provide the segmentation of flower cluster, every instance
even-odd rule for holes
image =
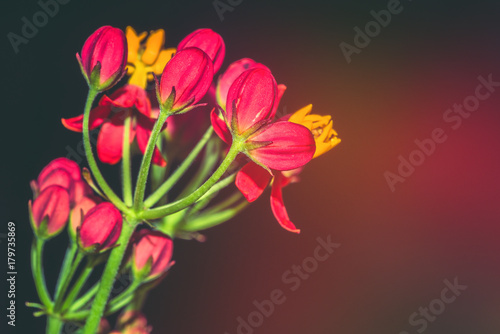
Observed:
[[[65,158],[58,158],[49,163],[32,183],[33,201],[29,201],[30,218],[35,236],[32,261],[35,281],[41,304],[28,303],[40,309],[36,314],[48,314],[47,332],[59,333],[64,321],[81,324],[83,334],[100,333],[148,333],[152,330],[140,310],[148,293],[166,276],[173,264],[173,246],[175,238],[205,240],[199,232],[229,220],[262,195],[270,185],[270,205],[276,220],[284,229],[297,233],[301,232],[290,219],[284,204],[282,189],[289,184],[298,181],[301,171],[311,160],[327,152],[340,142],[330,117],[311,114],[312,104],[302,108],[293,114],[277,117],[278,106],[286,90],[285,84],[279,84],[268,67],[247,57],[232,63],[216,78],[224,63],[227,48],[222,37],[211,29],[198,29],[189,34],[174,47],[165,47],[165,30],[138,33],[132,28],[121,29],[107,26],[98,29],[88,38],[77,58],[89,89],[87,101],[81,115],[62,119],[62,124],[69,130],[82,133],[88,168],[81,169],[76,163]],[[43,277],[42,254],[44,243],[61,232],[67,226],[69,244],[53,298],[49,294]],[[96,150],[99,162],[111,165],[121,163],[121,193],[117,193],[106,180],[95,158],[89,134],[93,130],[98,131]],[[132,281],[118,296],[109,297],[117,275],[128,275]],[[101,277],[89,291],[82,291],[92,272],[102,270]],[[112,332],[105,317],[119,311],[123,311]]]

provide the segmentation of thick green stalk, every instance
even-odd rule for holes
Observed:
[[[133,201],[132,196],[132,182],[131,173],[130,140],[130,130],[131,118],[130,113],[128,113],[125,120],[124,125],[124,131],[122,151],[123,152],[122,161],[122,178],[123,196],[125,204],[130,207]]]
[[[210,138],[213,132],[213,128],[210,126],[201,139],[172,175],[152,194],[144,201],[144,207],[149,208],[158,202],[176,183],[184,174],[191,165],[201,151],[203,149]]]
[[[49,315],[47,319],[46,333],[49,334],[60,334],[62,328],[64,324],[59,317]]]
[[[89,116],[92,105],[95,98],[99,92],[90,87],[84,110],[83,125],[83,138],[85,151],[88,164],[91,171],[97,183],[101,189],[111,202],[119,209],[123,212],[128,213],[130,210],[114,192],[107,183],[104,178],[98,167],[97,163],[93,154],[89,134]]]
[[[95,297],[82,334],[95,334],[98,328],[100,320],[104,312],[114,283],[124,255],[128,245],[129,241],[138,222],[137,220],[127,219],[124,222],[119,240],[117,243],[119,245],[112,250],[101,278],[99,289]]]
[[[168,113],[161,111],[159,116],[154,126],[150,137],[148,143],[147,147],[142,160],[135,190],[134,199],[134,204],[133,208],[135,212],[140,212],[143,208],[143,203],[145,192],[146,185],[150,168],[152,158],[162,127],[169,115]]]
[[[219,167],[206,182],[195,191],[189,195],[177,201],[170,204],[146,211],[139,214],[139,218],[146,220],[151,220],[160,218],[171,214],[181,210],[193,204],[206,193],[207,193],[226,171],[239,153],[241,152],[244,147],[244,142],[233,140],[231,148]]]

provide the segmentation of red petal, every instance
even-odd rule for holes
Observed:
[[[179,52],[169,61],[165,67],[161,77],[159,92],[162,103],[164,103],[170,95],[174,87],[175,89],[175,100],[172,108],[176,109],[187,106],[188,102],[195,104],[201,100],[206,93],[211,84],[213,77],[213,65],[211,60],[206,53],[197,48],[191,47]]]
[[[86,214],[79,230],[79,236],[81,244],[84,248],[90,247],[96,244],[100,244],[100,250],[111,247],[117,241],[121,231],[122,223],[122,216],[120,212],[112,203],[106,202],[97,205],[91,209]]]
[[[136,137],[139,148],[144,155],[148,142],[151,135],[152,129],[155,121],[142,116],[138,116],[137,121]],[[156,146],[153,154],[152,161],[155,165],[157,165],[161,167],[165,167],[167,163],[166,162],[161,153]]]
[[[44,218],[48,216],[47,229],[49,235],[55,234],[65,226],[69,215],[70,206],[68,193],[66,189],[57,185],[49,186],[43,191],[40,194],[34,201],[32,206],[33,218],[36,226],[38,227]]]
[[[269,184],[271,180],[272,176],[269,172],[264,169],[253,162],[249,162],[237,173],[235,183],[238,188],[248,201],[252,202],[258,198]]]
[[[277,91],[277,87],[275,79],[269,71],[259,68],[244,71],[234,82],[231,86],[228,95],[226,103],[226,119],[229,124],[235,111],[236,115],[238,130],[240,134],[244,132],[252,126],[257,123],[264,120],[269,120],[274,117],[273,108]],[[233,101],[237,109],[233,111]]]
[[[99,105],[111,107],[128,109],[134,107],[141,113],[147,117],[152,117],[152,111],[151,104],[146,91],[140,87],[133,85],[125,85],[116,91],[109,97],[105,96],[100,100]]]
[[[273,109],[273,115],[275,115],[279,105],[281,99],[286,90],[287,87],[283,84],[279,84],[277,87],[277,94],[276,98],[274,102]]]
[[[282,188],[288,183],[284,177],[278,171],[275,175],[272,188],[270,201],[272,210],[275,217],[281,226],[288,231],[296,233],[300,233],[300,229],[297,229],[294,224],[290,220],[288,214],[285,207],[282,195]]]
[[[210,114],[210,115],[212,126],[217,135],[227,144],[231,144],[232,140],[232,138],[231,134],[228,129],[226,124],[218,115],[214,108]]]
[[[205,28],[196,30],[184,38],[179,44],[177,48],[177,52],[188,47],[196,47],[200,49],[206,53],[210,58],[213,62],[213,69],[215,74],[220,68],[224,59],[225,53],[225,45],[223,40],[221,36],[210,29]]]
[[[272,142],[269,145],[254,149],[249,151],[250,156],[269,168],[282,171],[294,169],[303,166],[312,159],[315,151],[315,141],[310,131],[305,127],[301,125],[285,121],[278,121],[264,128],[248,140],[249,143],[256,142]]]
[[[98,106],[91,110],[89,114],[89,130],[93,130],[102,124],[107,118],[111,112],[111,108],[102,106]],[[63,125],[68,129],[77,132],[83,132],[83,114],[81,115],[67,119],[61,119]]]
[[[100,160],[105,163],[111,164],[115,164],[121,160],[122,156],[123,136],[125,111],[117,113],[108,121],[103,124],[99,133],[97,141],[97,153]],[[131,123],[130,143],[134,139],[135,132]]]

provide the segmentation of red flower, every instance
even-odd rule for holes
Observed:
[[[86,41],[83,46],[81,53],[81,57],[77,53],[77,58],[80,64],[83,73],[90,86],[93,86],[100,91],[106,90],[114,85],[126,73],[125,68],[127,61],[128,50],[126,38],[124,32],[120,29],[109,26],[103,26],[94,32]]]
[[[122,156],[124,125],[126,117],[132,117],[130,132],[130,143],[136,138],[140,150],[144,153],[155,121],[158,115],[152,110],[150,101],[145,90],[135,85],[125,85],[117,90],[109,97],[103,96],[98,106],[90,111],[89,128],[93,129],[101,126],[97,141],[97,153],[100,160],[105,163],[111,164],[115,164],[121,160]],[[70,130],[74,131],[81,132],[83,127],[83,115],[68,119],[62,119],[63,125]],[[156,147],[153,156],[153,163],[162,167],[166,166],[166,162]]]
[[[84,217],[83,221],[77,231],[79,243],[82,249],[87,252],[103,252],[114,246],[120,235],[122,227],[122,216],[119,210],[111,203],[107,202],[103,202],[90,209]]]
[[[82,198],[92,193],[92,191],[86,182],[82,180],[80,168],[77,163],[66,158],[61,157],[53,160],[41,171],[36,181],[32,181],[31,185],[34,193],[34,197],[36,198],[40,192],[51,186],[56,185],[63,187],[69,193],[70,203],[71,207],[75,206]]]
[[[275,79],[269,71],[261,68],[244,71],[232,84],[227,97],[226,110],[221,110],[224,122],[213,112],[211,117],[213,127],[220,137],[228,143],[234,135],[245,140],[245,154],[256,163],[266,168],[278,170],[291,170],[302,166],[312,159],[315,149],[314,139],[310,131],[304,126],[286,121],[271,122],[276,114],[278,95],[278,90]]]
[[[272,187],[270,200],[272,211],[276,219],[283,228],[294,233],[300,233],[300,229],[297,229],[289,217],[285,207],[282,195],[282,188],[292,182],[296,182],[298,178],[297,176],[301,169],[287,172],[273,171],[272,175],[267,171],[253,162],[249,162],[237,173],[235,184],[249,202],[256,200],[270,183],[272,180]]]
[[[45,188],[33,202],[33,204],[29,200],[30,214],[33,228],[36,234],[43,238],[52,237],[59,233],[65,226],[68,219],[70,208],[70,201],[67,189],[58,185],[52,185]],[[42,231],[40,228],[44,221],[45,221]]]
[[[245,71],[251,69],[260,68],[265,69],[270,71],[264,64],[258,63],[253,60],[249,58],[244,58],[230,64],[226,70],[219,78],[217,82],[216,93],[216,99],[218,104],[222,109],[226,110],[226,101],[229,90],[233,82]]]
[[[133,265],[134,271],[138,272],[142,270],[149,260],[151,263],[151,267],[150,272],[146,274],[148,278],[155,278],[166,272],[172,264],[171,260],[173,251],[173,241],[166,235],[158,231],[152,231],[144,229],[136,233],[133,249]]]
[[[196,106],[193,105],[201,100],[209,88],[213,78],[213,65],[209,56],[201,50],[193,47],[189,47],[179,52],[167,63],[162,74],[158,94],[161,105],[169,108],[171,112],[184,112]],[[169,98],[173,99],[168,106],[165,104]]]
[[[83,217],[93,208],[100,202],[100,198],[93,196],[86,196],[78,203],[75,206],[71,211],[70,216],[70,231],[73,236],[76,236],[77,230],[81,225]]]
[[[210,58],[213,62],[213,70],[215,74],[220,68],[224,59],[225,53],[225,45],[223,40],[221,36],[215,32],[210,29],[205,28],[196,30],[184,38],[178,45],[177,50],[180,51],[186,48],[191,47],[195,47],[200,49],[206,53]]]

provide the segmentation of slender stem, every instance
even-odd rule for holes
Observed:
[[[192,232],[198,231],[210,228],[218,225],[227,221],[232,218],[241,211],[248,206],[249,202],[245,200],[233,208],[221,211],[213,214],[207,215],[201,215],[185,224],[182,228],[183,231]]]
[[[93,287],[86,292],[83,296],[78,299],[70,306],[69,311],[75,311],[81,308],[87,304],[94,296],[97,292],[99,288],[99,284],[97,282]]]
[[[90,87],[84,110],[83,125],[83,138],[85,151],[88,164],[91,171],[97,183],[104,193],[108,198],[117,208],[126,213],[130,211],[128,208],[114,192],[107,183],[104,178],[98,167],[97,163],[93,154],[89,136],[89,116],[91,107],[94,100],[98,93],[98,91]]]
[[[77,246],[75,242],[70,238],[70,244],[66,252],[58,279],[56,286],[56,289],[54,297],[55,300],[58,300],[62,289],[62,284],[66,277],[67,277],[74,259],[77,250]]]
[[[137,224],[137,221],[132,219],[126,219],[124,222],[119,240],[118,241],[118,246],[112,250],[100,281],[99,289],[95,297],[82,334],[93,334],[98,330],[99,323],[107,304],[110,293],[127,247],[130,239]]]
[[[193,149],[186,158],[171,176],[152,194],[145,200],[144,205],[147,208],[149,208],[158,202],[176,183],[184,174],[191,165],[206,144],[210,138],[213,132],[213,128],[210,126],[205,133],[202,138]]]
[[[147,147],[142,160],[140,169],[135,190],[134,199],[134,205],[133,207],[136,212],[142,210],[143,203],[145,190],[149,172],[150,168],[151,161],[158,138],[161,132],[162,127],[169,115],[168,113],[164,112],[160,112],[159,116],[154,126],[150,137],[148,143]]]
[[[236,173],[231,174],[231,175],[226,177],[222,180],[218,182],[209,190],[202,196],[201,195],[200,200],[203,200],[213,195],[216,195],[216,193],[231,184],[232,184],[235,179],[236,175]]]
[[[132,196],[132,182],[131,173],[130,140],[130,130],[131,118],[129,112],[124,122],[124,131],[122,153],[123,151],[122,164],[122,179],[123,195],[125,204],[130,207],[133,201]]]
[[[73,302],[78,295],[81,290],[81,289],[85,283],[92,272],[94,267],[89,259],[83,271],[75,283],[63,304],[61,309],[66,310]]]
[[[139,217],[145,220],[151,220],[160,218],[171,214],[181,210],[193,204],[207,192],[220,178],[224,174],[238,154],[244,147],[244,141],[233,141],[231,148],[219,167],[206,182],[195,191],[189,195],[173,203],[143,212],[139,213]]]
[[[64,323],[63,322],[59,317],[49,315],[47,319],[46,333],[49,334],[58,334],[60,333]]]
[[[33,278],[35,283],[36,289],[39,296],[40,300],[49,312],[52,311],[53,303],[50,297],[46,286],[45,277],[44,277],[42,260],[43,248],[45,241],[41,239],[35,237],[33,241],[31,255],[31,261]]]
[[[71,269],[69,270],[68,275],[65,276],[61,286],[61,291],[58,297],[55,301],[55,305],[54,307],[55,311],[59,311],[61,309],[63,298],[68,287],[80,263],[83,258],[83,254],[81,252],[77,252],[75,260],[72,263]]]

